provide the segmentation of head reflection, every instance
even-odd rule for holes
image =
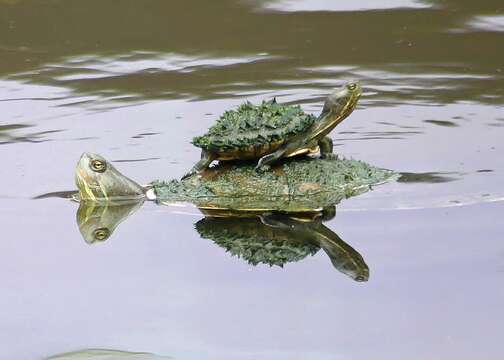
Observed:
[[[110,238],[110,237],[118,225],[142,206],[143,201],[139,201],[123,203],[102,203],[91,201],[81,201],[76,216],[77,223],[81,234],[86,243],[91,244],[98,242],[102,242]]]

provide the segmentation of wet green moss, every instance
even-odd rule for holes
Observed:
[[[208,131],[205,135],[194,138],[192,142],[195,146],[214,151],[235,149],[248,147],[252,145],[261,145],[286,139],[301,133],[306,132],[315,120],[315,116],[304,113],[299,106],[285,105],[279,104],[275,102],[267,102],[263,101],[260,105],[254,105],[248,102],[242,105],[236,110],[230,110],[225,112]]]

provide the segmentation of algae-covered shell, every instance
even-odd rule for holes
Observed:
[[[276,148],[285,143],[295,136],[305,132],[314,124],[315,116],[305,113],[299,106],[279,104],[275,101],[263,102],[257,106],[247,102],[234,110],[226,111],[207,132],[202,136],[195,137],[192,142],[196,146],[215,153],[242,152],[245,158],[248,153],[252,158],[265,147]]]
[[[273,167],[270,171],[262,173],[256,171],[251,164],[224,164],[206,170],[199,176],[195,175],[181,181],[174,180],[167,182],[157,181],[150,183],[159,202],[190,202],[203,209],[228,209],[244,211],[261,211],[306,212],[318,211],[324,208],[338,203],[343,199],[369,190],[370,186],[387,181],[395,176],[391,171],[374,167],[363,162],[354,160],[306,158],[299,160],[289,159]]]

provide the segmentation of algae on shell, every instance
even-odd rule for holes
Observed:
[[[190,202],[201,208],[213,208],[254,211],[267,210],[289,212],[298,212],[315,211],[338,203],[343,199],[368,191],[371,186],[387,181],[395,177],[395,173],[389,170],[374,167],[362,161],[341,159],[324,159],[307,157],[302,159],[287,159],[265,172],[256,171],[252,164],[222,164],[207,170],[200,176],[193,176],[181,181],[173,180],[168,182],[156,181],[151,184],[159,202]]]
[[[263,101],[262,104],[256,106],[248,102],[243,104],[236,110],[229,110],[223,113],[213,126],[209,128],[208,132],[202,136],[195,137],[192,142],[196,146],[207,149],[218,151],[242,148],[246,148],[252,145],[262,145],[286,139],[293,136],[308,130],[315,121],[315,116],[304,113],[300,106],[287,105]]]

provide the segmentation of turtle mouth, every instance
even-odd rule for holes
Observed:
[[[76,172],[76,184],[78,188],[80,196],[80,199],[85,200],[96,200],[98,196],[97,195],[97,189],[100,189],[103,193],[103,189],[89,176],[86,171],[79,167]]]
[[[363,92],[362,88],[359,87],[354,93],[353,97],[355,100],[355,102],[360,99],[361,95],[362,97]]]
[[[347,102],[344,107],[341,111],[341,116],[346,117],[356,108],[358,101],[362,95],[362,91],[360,87],[351,94]]]
[[[367,282],[369,278],[367,275],[357,275],[354,279],[356,280],[354,281],[361,282]]]

